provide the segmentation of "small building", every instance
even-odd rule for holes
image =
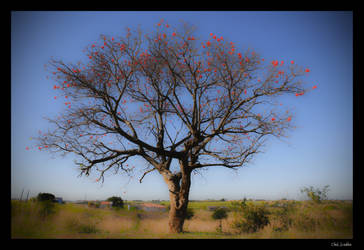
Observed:
[[[100,206],[98,207],[103,208],[110,208],[112,206],[112,202],[108,201],[101,201],[100,204]]]

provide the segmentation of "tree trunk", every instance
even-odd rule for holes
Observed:
[[[178,209],[176,206],[173,202],[171,202],[169,214],[169,229],[170,233],[179,233],[183,232],[183,227],[186,214],[187,206],[187,204]],[[188,202],[189,201],[185,202],[188,203]]]
[[[170,199],[169,224],[169,231],[172,233],[179,233],[183,232],[183,226],[185,219],[187,211],[189,191],[190,187],[190,171],[185,169],[180,173],[175,175],[169,176],[163,176],[167,184],[169,189]]]

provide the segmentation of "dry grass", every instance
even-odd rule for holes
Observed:
[[[40,208],[36,203],[12,202],[11,233],[13,238],[283,238],[307,238],[311,239],[322,238],[338,239],[343,238],[348,239],[352,238],[352,203],[339,203],[321,204],[297,203],[292,211],[287,216],[293,221],[287,230],[277,231],[275,227],[280,226],[281,218],[275,214],[280,209],[272,206],[273,203],[267,203],[271,212],[269,224],[256,233],[237,233],[233,226],[234,212],[228,212],[228,218],[222,221],[222,232],[216,232],[220,221],[214,221],[211,217],[212,212],[202,209],[195,209],[193,218],[185,221],[184,229],[187,233],[176,235],[168,233],[168,212],[151,212],[103,209],[90,208],[74,204],[56,205],[54,213],[45,218],[38,217]]]

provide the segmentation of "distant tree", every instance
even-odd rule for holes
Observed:
[[[118,207],[122,208],[124,205],[122,198],[120,197],[113,196],[113,197],[108,198],[107,200],[112,202],[112,207]]]
[[[301,193],[305,193],[311,200],[317,203],[319,203],[323,200],[326,200],[329,189],[329,185],[327,185],[322,188],[323,189],[317,188],[316,189],[312,186],[306,187],[301,188]]]
[[[55,197],[53,194],[47,193],[39,193],[37,197],[37,200],[39,203],[40,204],[39,215],[44,219],[55,212],[55,205],[54,200],[55,202]]]
[[[136,158],[144,160],[146,164],[139,182],[149,173],[156,170],[162,176],[168,187],[170,197],[169,226],[171,232],[179,233],[183,231],[183,226],[187,211],[191,181],[191,175],[201,170],[216,167],[234,169],[246,166],[270,136],[282,137],[288,129],[292,128],[292,113],[282,105],[280,98],[290,95],[299,98],[309,90],[299,78],[308,74],[309,70],[299,66],[293,61],[264,60],[258,53],[250,49],[237,48],[235,44],[227,39],[210,34],[204,42],[195,36],[193,27],[186,24],[180,30],[160,21],[156,26],[156,31],[150,34],[143,35],[141,30],[132,31],[128,28],[125,36],[121,37],[101,36],[101,43],[93,43],[85,49],[87,62],[68,63],[52,58],[47,68],[55,81],[54,90],[62,92],[55,99],[64,98],[66,107],[64,113],[48,119],[53,127],[46,133],[42,133],[37,139],[37,149],[76,154],[80,173],[87,176],[93,171],[98,171],[100,175],[97,181],[103,181],[105,172],[113,168],[116,174],[120,169],[130,176],[136,167],[130,161]]]
[[[37,201],[52,201],[52,203],[55,199],[55,196],[53,194],[47,193],[39,193],[37,197]]]

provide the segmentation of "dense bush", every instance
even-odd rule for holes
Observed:
[[[37,201],[49,201],[53,202],[55,200],[55,196],[53,194],[47,193],[39,193],[37,197]]]
[[[112,207],[116,207],[123,208],[124,204],[122,199],[123,198],[114,196],[107,199],[107,200],[112,202]]]
[[[212,217],[215,220],[219,220],[227,218],[227,210],[223,208],[219,208],[217,209],[213,212]]]
[[[276,202],[273,207],[277,208],[276,209],[272,217],[275,221],[276,223],[273,224],[273,226],[272,230],[275,232],[281,232],[289,230],[289,229],[291,226],[293,221],[291,217],[290,216],[290,212],[291,212],[293,208],[293,204],[288,203],[278,204],[281,206],[277,206]]]
[[[250,204],[243,207],[242,208],[240,212],[238,212],[236,217],[232,225],[232,226],[240,232],[251,233],[257,232],[257,231],[261,229],[265,226],[269,224],[269,211],[264,207]]]

